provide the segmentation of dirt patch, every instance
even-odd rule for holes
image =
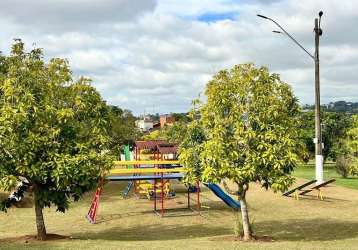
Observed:
[[[32,208],[33,206],[33,198],[28,197],[24,197],[21,201],[17,202],[16,202],[12,205],[17,208]]]
[[[251,240],[247,241],[244,241],[242,237],[231,235],[227,236],[225,236],[215,237],[210,240],[215,241],[231,241],[248,242],[274,242],[274,240],[272,237],[264,235],[265,236],[253,236]]]
[[[1,239],[0,238],[0,243],[24,243],[39,242],[43,242],[38,240],[36,235],[26,235],[24,236],[12,237]],[[45,241],[65,240],[72,239],[74,238],[67,236],[55,234],[47,234],[47,237]]]

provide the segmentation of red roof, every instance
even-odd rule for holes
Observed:
[[[163,154],[177,153],[178,147],[176,144],[170,143],[164,140],[152,140],[148,141],[136,141],[135,143],[135,147],[139,150],[148,149],[154,151],[156,151]]]
[[[168,143],[167,141],[163,140],[152,140],[148,141],[135,141],[135,147],[140,150],[145,149],[156,150],[157,145],[161,144],[165,144]]]
[[[161,144],[157,145],[157,151],[162,154],[168,154],[173,153],[173,154],[177,153],[178,148],[177,145],[173,144],[169,144],[169,143],[167,144]]]

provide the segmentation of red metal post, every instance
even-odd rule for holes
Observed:
[[[134,193],[137,194],[137,181],[133,181],[134,187]],[[135,147],[135,160],[138,160],[138,149],[139,148]],[[132,167],[136,168],[139,166],[135,165]]]
[[[199,214],[200,212],[201,207],[200,200],[200,185],[198,180],[197,182],[197,186],[196,184],[197,188],[197,207]]]
[[[189,209],[190,207],[190,185],[188,185],[187,194],[187,203]]]
[[[163,216],[164,212],[164,186],[163,173],[161,173],[161,216]]]
[[[153,187],[154,192],[153,197],[154,195],[154,210],[156,213],[157,208],[156,210],[156,207],[157,204],[156,199],[157,201],[156,196],[157,198],[156,193],[156,186],[157,182],[155,178],[154,181],[154,189]]]

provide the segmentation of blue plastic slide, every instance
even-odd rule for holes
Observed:
[[[213,183],[204,183],[214,194],[222,200],[230,207],[234,209],[240,209],[240,202],[235,200],[230,196],[223,191],[219,186]]]

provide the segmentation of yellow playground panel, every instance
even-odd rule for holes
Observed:
[[[115,166],[120,166],[137,165],[179,165],[179,161],[177,160],[134,160],[132,161],[115,161],[113,162]]]
[[[114,169],[110,170],[109,174],[133,174],[154,173],[162,174],[167,173],[181,173],[185,172],[185,169],[180,167],[176,168],[168,168],[170,169],[164,168],[141,168],[123,169]]]
[[[168,168],[157,168],[154,166],[165,165],[179,165],[179,161],[175,160],[133,160],[131,161],[115,161],[114,164],[116,168],[109,171],[109,175],[134,175],[149,174],[160,175],[174,173],[181,173],[185,172],[184,168],[180,167]],[[152,183],[148,181],[135,181],[135,191],[142,197],[147,197],[149,200],[155,194],[156,197],[160,197],[162,192],[164,197],[168,197],[170,190],[170,181],[165,181],[164,183],[160,182],[156,183],[156,182]],[[147,168],[119,168],[122,166],[129,166],[144,165],[153,165],[153,167]]]
[[[160,197],[161,196],[162,188],[163,185],[163,193],[164,197],[167,197],[170,191],[170,186],[169,182],[162,183],[160,182],[154,184],[152,183],[140,181],[137,187],[138,189],[138,193],[142,196],[144,196],[150,200],[154,192],[156,197]]]

